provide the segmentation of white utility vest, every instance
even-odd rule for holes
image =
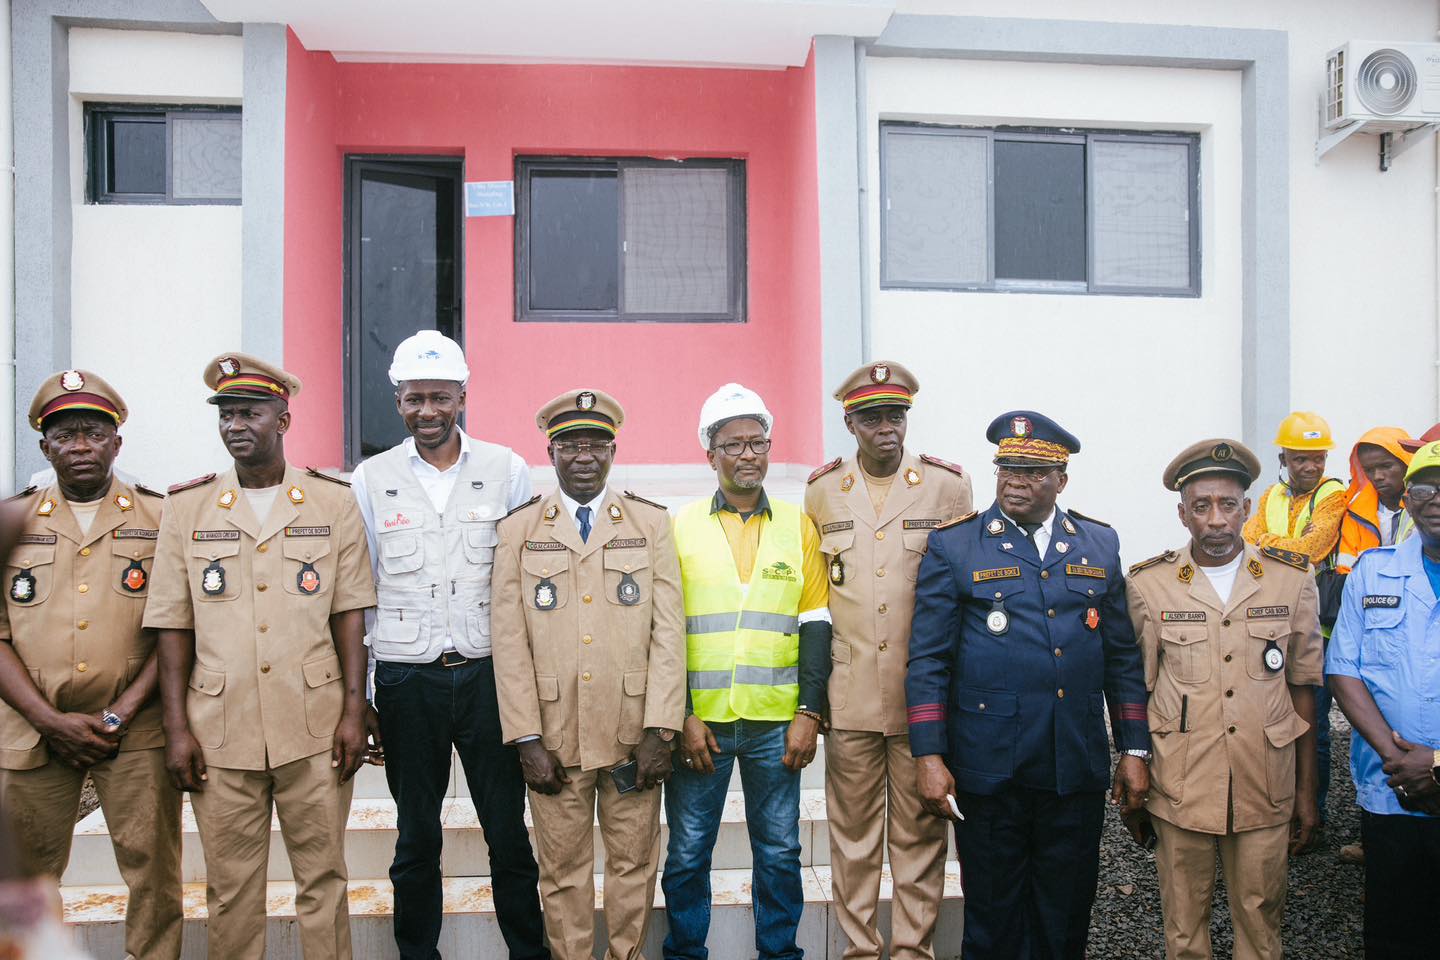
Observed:
[[[377,548],[377,605],[374,629],[368,640],[376,660],[418,663],[434,661],[444,649],[447,636],[458,653],[473,658],[491,655],[490,618],[492,564],[498,539],[497,524],[508,512],[510,449],[468,438],[468,452],[443,512],[438,514],[411,469],[409,452],[401,444],[364,462],[365,478],[374,519]]]

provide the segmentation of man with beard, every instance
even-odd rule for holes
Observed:
[[[365,702],[364,611],[376,604],[363,528],[346,484],[313,471],[300,471],[285,461],[284,436],[292,422],[289,403],[301,390],[299,378],[257,358],[234,352],[216,357],[203,370],[233,467],[171,488],[161,525],[145,626],[159,630],[159,660],[167,768],[176,787],[190,792],[206,863],[209,955],[230,960],[258,960],[265,954],[266,878],[274,810],[295,877],[295,906],[305,960],[343,960],[351,955],[344,839],[355,772],[364,760],[374,719]]]
[[[513,960],[547,957],[537,885],[538,872],[524,823],[525,785],[516,751],[502,736],[491,644],[491,580],[499,519],[531,497],[527,464],[509,448],[469,438],[456,423],[464,408],[469,372],[461,346],[436,330],[418,332],[398,345],[389,371],[398,411],[410,436],[401,444],[362,463],[351,479],[370,546],[379,605],[368,639],[374,660],[375,706],[385,747],[386,780],[396,803],[398,835],[390,874],[395,900],[394,933],[401,960],[430,960],[436,956],[443,915],[441,812],[450,778],[452,749],[459,756],[488,848],[497,921]]]
[[[1154,752],[1147,809],[1126,820],[1134,838],[1146,846],[1153,837],[1169,960],[1208,960],[1217,849],[1229,899],[1237,958],[1280,958],[1288,856],[1309,847],[1319,818],[1315,802],[1314,685],[1321,680],[1323,660],[1314,581],[1303,554],[1246,545],[1239,532],[1251,505],[1245,492],[1261,470],[1256,456],[1236,440],[1212,439],[1193,444],[1174,458],[1163,473],[1163,486],[1182,495],[1177,514],[1192,537],[1186,546],[1131,566],[1127,589],[1129,612],[1144,655],[1149,724]]]
[[[1139,809],[1147,792],[1149,747],[1142,662],[1126,609],[1116,534],[1106,524],[1055,506],[1067,482],[1067,459],[1081,448],[1078,439],[1041,413],[1018,410],[996,417],[986,432],[996,451],[996,502],[983,513],[951,520],[932,531],[919,569],[906,685],[911,752],[916,758],[918,788],[924,807],[932,815],[954,820],[966,898],[962,952],[968,960],[1083,958],[1097,879],[1105,787],[1112,782],[1103,713],[1108,700],[1119,759],[1110,798],[1129,813]]]
[[[813,760],[824,713],[831,635],[826,572],[815,525],[796,505],[769,499],[764,489],[773,419],[759,395],[734,382],[719,388],[702,406],[698,436],[720,486],[713,497],[685,505],[674,520],[686,618],[688,689],[680,765],[666,787],[665,806],[670,838],[662,881],[670,930],[663,947],[666,960],[704,960],[710,917],[710,867],[733,765],[740,764],[751,850],[756,952],[761,960],[798,960],[803,954],[795,939],[804,904],[799,855],[800,771]]]
[[[1440,639],[1434,629],[1440,573],[1440,443],[1428,443],[1415,454],[1406,473],[1406,503],[1417,533],[1396,546],[1373,548],[1359,557],[1346,583],[1342,607],[1327,654],[1326,671],[1336,701],[1352,725],[1351,770],[1360,807],[1365,869],[1364,952],[1375,960],[1398,960],[1431,955],[1436,951],[1433,914],[1440,884],[1440,761],[1440,704],[1436,697],[1436,663],[1440,658]]]
[[[971,511],[971,479],[957,465],[904,450],[908,413],[919,385],[911,372],[899,363],[880,361],[856,369],[834,393],[843,404],[845,425],[858,442],[855,457],[835,460],[812,473],[806,491],[806,511],[821,532],[830,584],[829,606],[834,622],[832,667],[828,695],[832,728],[826,733],[826,789],[836,917],[848,940],[846,958],[880,958],[884,945],[878,927],[878,902],[883,861],[887,849],[893,884],[890,956],[902,960],[934,957],[933,938],[943,893],[947,822],[923,812],[915,788],[915,765],[909,747],[904,688],[914,582],[930,529]]]
[[[659,856],[661,784],[671,773],[671,747],[682,724],[685,692],[685,643],[679,569],[666,510],[627,492],[622,498],[606,487],[624,414],[618,402],[602,391],[582,389],[561,394],[538,411],[536,422],[546,434],[559,489],[517,510],[503,522],[495,566],[494,644],[502,723],[507,742],[518,743],[539,853],[544,914],[551,948],[558,960],[590,960],[594,943],[593,834],[597,821],[605,848],[603,908],[610,960],[638,959],[650,921]]]
[[[124,948],[129,956],[174,960],[181,950],[180,797],[165,771],[154,632],[142,628],[161,513],[161,495],[117,480],[112,472],[128,410],[118,393],[102,378],[87,370],[68,370],[49,377],[37,391],[28,413],[31,426],[41,432],[40,449],[55,470],[55,484],[25,491],[8,505],[19,509],[22,522],[17,547],[5,567],[6,594],[0,614],[0,800],[14,830],[23,870],[58,879],[67,867],[82,788],[87,772],[95,785],[120,871],[129,890]]]

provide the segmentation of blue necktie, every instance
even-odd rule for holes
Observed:
[[[591,531],[591,525],[590,520],[592,509],[587,505],[578,507],[576,514],[579,526],[579,531],[583,542],[588,542],[588,537]]]

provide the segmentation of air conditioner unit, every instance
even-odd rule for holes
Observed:
[[[1365,41],[1352,41],[1328,53],[1326,69],[1326,88],[1322,104],[1322,122],[1328,131],[1359,122],[1364,124],[1365,132],[1379,133],[1409,130],[1422,125],[1440,122],[1440,43],[1389,43]]]

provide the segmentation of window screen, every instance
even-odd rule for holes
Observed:
[[[1182,143],[1152,143],[1124,140],[1097,140],[1091,145],[1093,213],[1094,221],[1094,283],[1105,286],[1147,288],[1184,288],[1190,281],[1190,208],[1189,144]]]
[[[940,136],[898,130],[887,132],[885,157],[887,193],[885,232],[887,280],[924,284],[985,282],[989,268],[988,199],[989,143],[985,136]]]
[[[87,169],[87,200],[94,203],[145,203],[152,204],[237,203],[241,200],[242,152],[241,114],[237,107],[157,107],[91,104],[86,106]]]
[[[1066,281],[1083,283],[1086,277],[1085,222],[1085,144],[1037,141],[1012,141],[995,139],[995,278],[1003,280]]]
[[[618,303],[618,252],[617,177],[614,171],[576,170],[538,170],[531,182],[529,250],[531,306],[538,310],[614,311]]]

